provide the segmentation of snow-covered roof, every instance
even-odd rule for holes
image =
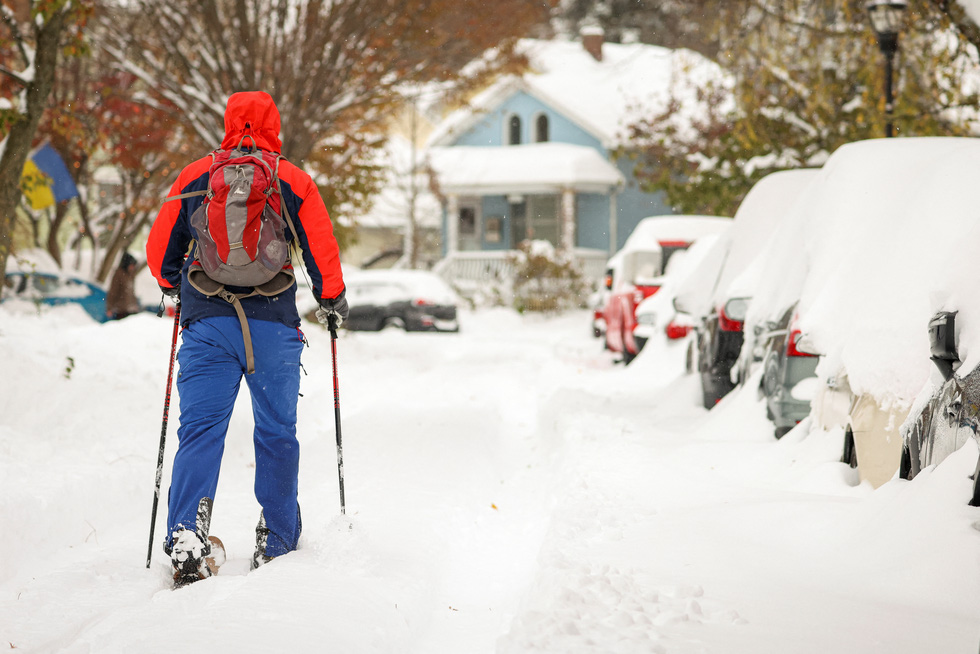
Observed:
[[[429,149],[429,158],[442,192],[456,194],[556,193],[567,187],[579,192],[606,192],[625,183],[622,174],[597,151],[592,148],[561,143],[537,143],[502,147],[481,147],[477,146],[437,147]]]
[[[521,89],[538,98],[595,136],[607,147],[618,144],[624,138],[624,128],[643,116],[664,108],[672,92],[680,97],[693,99],[696,88],[711,80],[722,80],[723,74],[717,64],[689,50],[674,50],[638,43],[628,44],[604,43],[601,62],[592,57],[578,41],[550,41],[527,39],[520,44],[530,61],[530,71],[521,78],[510,76],[503,78],[475,97],[468,106],[453,113],[440,123],[429,138],[429,144],[436,146],[448,145],[496,106]],[[697,111],[698,102],[684,103],[684,111]]]

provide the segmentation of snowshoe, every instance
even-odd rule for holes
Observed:
[[[173,579],[173,587],[177,589],[214,575],[226,559],[223,543],[216,536],[209,536],[206,542],[202,541],[198,534],[190,530],[181,530],[175,537],[171,555],[172,566],[174,570]]]

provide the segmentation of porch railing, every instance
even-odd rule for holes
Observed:
[[[506,250],[504,251],[461,251],[452,253],[436,264],[434,271],[450,282],[478,282],[497,283],[511,281],[515,273],[513,262],[518,251]],[[598,281],[603,277],[609,255],[604,251],[577,247],[573,252],[574,257],[585,280],[589,282]]]

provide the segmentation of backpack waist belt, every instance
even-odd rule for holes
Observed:
[[[283,269],[271,280],[259,286],[254,287],[252,291],[247,293],[234,293],[226,289],[225,285],[210,278],[198,262],[193,262],[188,270],[188,281],[196,290],[209,297],[219,297],[232,305],[240,321],[242,329],[246,355],[247,373],[252,375],[255,371],[254,356],[249,326],[241,303],[242,299],[258,295],[268,297],[277,295],[291,286],[294,281],[294,275],[291,269]]]

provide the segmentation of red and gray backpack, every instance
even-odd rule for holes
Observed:
[[[249,327],[240,300],[254,295],[275,296],[290,287],[294,279],[285,232],[287,224],[295,240],[297,234],[282,196],[278,173],[281,154],[243,147],[246,135],[234,150],[217,150],[211,153],[208,189],[174,196],[166,200],[205,195],[203,202],[189,220],[197,236],[187,280],[196,290],[209,297],[217,296],[232,304],[242,324],[249,373],[255,372]],[[230,291],[226,286],[253,288],[250,292],[238,293]]]

